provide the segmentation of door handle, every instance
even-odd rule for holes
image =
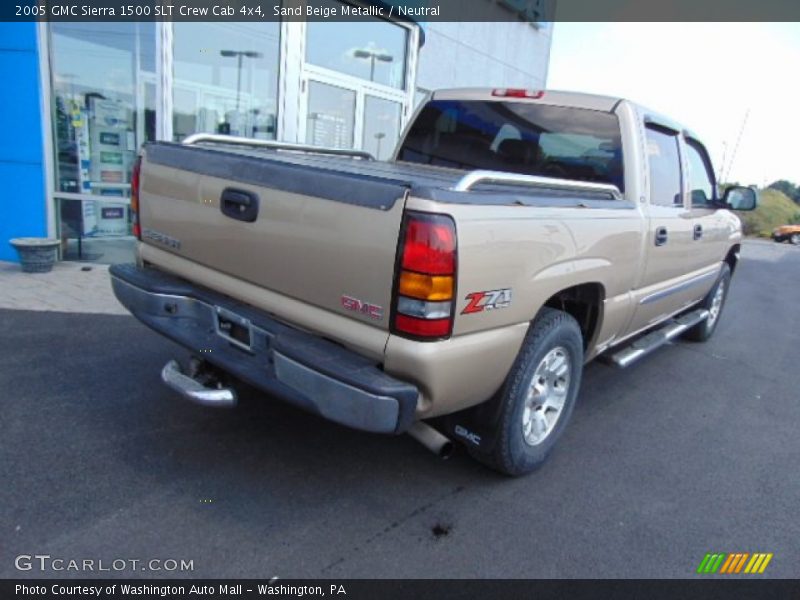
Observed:
[[[220,208],[222,213],[230,218],[246,222],[254,222],[258,216],[259,204],[259,199],[257,195],[247,191],[230,188],[226,188],[222,193],[220,200]]]
[[[656,246],[661,246],[666,244],[668,240],[668,233],[667,228],[662,226],[657,228],[655,232],[655,237],[654,241]]]
[[[703,230],[702,225],[698,224],[694,226],[693,240],[698,240],[702,238],[703,234]]]

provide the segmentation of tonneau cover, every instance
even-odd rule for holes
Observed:
[[[170,167],[205,175],[351,204],[384,210],[391,209],[395,201],[409,191],[412,196],[448,203],[544,205],[551,206],[592,206],[599,202],[604,208],[632,208],[632,203],[610,199],[602,193],[566,191],[546,188],[528,188],[515,185],[481,184],[469,192],[456,192],[451,189],[468,171],[401,162],[373,161],[333,155],[280,151],[268,148],[254,149],[220,145],[185,145],[155,141],[146,145],[148,161]]]

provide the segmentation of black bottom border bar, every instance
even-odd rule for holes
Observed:
[[[207,580],[157,579],[139,580],[105,579],[0,579],[0,595],[1,599],[44,598],[67,600],[93,598],[114,599],[147,598],[162,598],[175,600],[205,598],[229,598],[247,600],[259,598],[335,598],[365,600],[379,599],[444,600],[463,598],[561,600],[671,599],[690,600],[695,599],[712,600],[717,599],[752,600],[800,598],[800,580],[747,579],[739,576],[713,576],[706,578],[679,580],[568,580],[564,579],[530,580],[459,579],[441,580],[406,579],[402,580],[336,579],[325,580],[213,579]]]

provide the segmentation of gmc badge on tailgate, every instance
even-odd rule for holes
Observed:
[[[181,241],[177,239],[155,230],[147,228],[142,229],[142,237],[149,240],[160,243],[174,249],[179,250],[181,246]]]
[[[382,307],[380,306],[365,302],[353,297],[346,295],[341,295],[341,305],[346,310],[360,313],[374,320],[382,320],[384,312]]]

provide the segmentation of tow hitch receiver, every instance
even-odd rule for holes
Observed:
[[[249,320],[221,307],[217,306],[216,308],[216,322],[215,322],[217,334],[224,338],[232,344],[248,352],[252,352],[252,325]]]

